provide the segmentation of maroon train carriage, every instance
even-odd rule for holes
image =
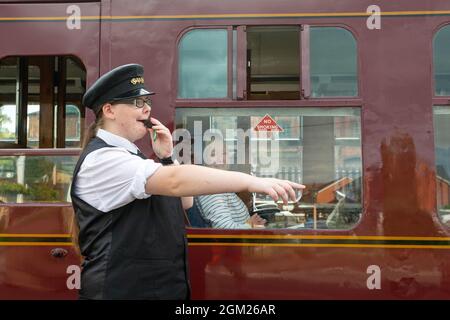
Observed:
[[[180,136],[175,135],[179,161],[203,164],[207,141],[215,135],[223,140],[227,156],[226,168],[256,175],[298,180],[308,187],[301,199],[286,206],[268,201],[263,195],[239,194],[251,211],[267,215],[267,228],[236,230],[201,227],[194,210],[186,215],[193,299],[450,299],[450,2],[344,0],[340,1],[252,0],[234,1],[184,0],[162,1],[131,0],[125,1],[102,0],[97,2],[19,1],[0,2],[0,211],[0,299],[75,299],[81,258],[71,242],[72,214],[69,185],[86,127],[95,116],[81,105],[82,94],[101,74],[120,64],[139,63],[145,66],[147,84],[156,92],[152,114]],[[139,147],[153,157],[147,141],[139,141]]]

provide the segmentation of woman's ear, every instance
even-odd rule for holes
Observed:
[[[114,106],[109,103],[107,103],[102,106],[103,116],[108,119],[114,120],[115,118]]]

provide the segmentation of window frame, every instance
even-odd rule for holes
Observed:
[[[447,103],[445,104],[439,104],[433,103],[432,108],[432,119],[433,129],[433,144],[434,158],[434,162],[435,180],[434,178],[435,188],[434,215],[436,216],[438,221],[439,221],[440,225],[449,230],[450,230],[450,225],[445,224],[441,218],[439,214],[438,199],[438,190],[437,179],[438,179],[436,162],[437,158],[436,149],[436,128],[434,119],[435,115],[435,112],[436,108],[446,108],[450,110],[450,102],[447,98]],[[434,87],[433,90],[434,92]]]
[[[173,75],[176,90],[175,95],[175,100],[179,102],[190,101],[231,101],[233,97],[233,88],[232,84],[233,76],[233,65],[232,42],[233,44],[232,26],[227,26],[219,25],[217,26],[195,26],[189,27],[183,30],[178,36],[176,40],[175,51],[174,77]],[[179,88],[179,78],[180,44],[185,35],[194,30],[226,30],[227,32],[227,97],[213,98],[178,98]]]
[[[450,22],[446,22],[438,25],[433,31],[433,32],[430,43],[431,59],[431,71],[432,75],[431,76],[432,86],[431,90],[432,90],[431,94],[433,98],[433,107],[436,106],[441,105],[445,105],[450,103],[450,93],[447,95],[437,95],[436,92],[435,67],[435,61],[434,56],[435,58],[434,45],[437,34],[443,29],[446,28],[450,28]]]
[[[183,108],[197,108],[201,109],[208,108],[265,108],[269,107],[274,109],[279,108],[305,108],[326,107],[339,108],[354,107],[360,109],[360,119],[361,169],[362,188],[361,193],[361,217],[350,229],[308,229],[292,231],[299,234],[320,233],[347,233],[358,228],[366,216],[366,211],[364,185],[365,152],[363,143],[365,138],[363,121],[365,117],[365,111],[363,99],[364,95],[361,49],[359,35],[356,29],[347,24],[341,23],[313,23],[309,20],[300,19],[287,23],[274,23],[270,20],[258,21],[254,23],[222,25],[207,25],[189,26],[180,33],[174,46],[175,60],[172,81],[176,90],[173,100],[174,113]],[[340,27],[351,33],[355,40],[356,50],[357,85],[358,95],[342,97],[338,96],[310,98],[307,94],[309,87],[304,85],[310,82],[309,73],[307,82],[302,79],[304,72],[300,72],[300,90],[305,89],[301,94],[299,100],[248,100],[238,96],[246,87],[246,82],[242,80],[246,78],[246,38],[241,35],[245,33],[246,28],[252,26],[300,26],[300,67],[305,71],[304,63],[309,56],[309,46],[301,45],[307,39],[302,29],[312,27]],[[225,28],[236,30],[237,56],[235,60],[237,77],[235,85],[236,89],[236,97],[231,96],[226,99],[178,99],[178,63],[179,55],[178,48],[180,39],[187,31],[198,28],[205,29]],[[286,232],[288,229],[272,229],[270,230],[257,230],[263,232]],[[228,62],[232,67],[233,55],[229,53]],[[215,229],[214,232],[233,232],[233,230],[219,230]],[[191,231],[200,229],[187,226]],[[305,55],[304,48],[308,48],[308,53]],[[233,74],[228,77],[231,82]]]
[[[429,47],[431,54],[431,78],[432,84],[430,89],[431,93],[432,100],[431,102],[432,118],[434,118],[434,111],[436,107],[448,107],[450,110],[450,94],[447,96],[440,96],[436,95],[436,86],[434,68],[435,64],[434,55],[434,44],[435,38],[437,34],[441,29],[446,27],[450,28],[450,21],[448,21],[435,26],[437,27],[433,30],[432,37],[430,37]],[[434,134],[435,126],[434,119],[432,123],[433,127],[433,148],[434,160],[435,180],[434,178],[435,187],[436,193],[435,191],[434,211],[433,213],[443,228],[450,230],[450,226],[446,225],[439,216],[438,208],[437,195],[437,181],[436,160],[436,156],[435,133]]]
[[[184,29],[178,36],[175,45],[175,66],[173,76],[176,92],[174,102],[176,108],[185,106],[192,107],[205,107],[217,102],[226,103],[231,103],[236,106],[252,105],[255,101],[258,105],[265,106],[270,106],[276,104],[281,104],[288,107],[301,105],[308,106],[312,103],[316,106],[338,106],[344,104],[347,106],[362,106],[363,89],[361,73],[361,59],[358,33],[351,26],[341,23],[312,23],[300,21],[299,23],[269,23],[218,25],[210,25],[190,26]],[[299,81],[300,87],[300,99],[294,100],[247,100],[246,93],[247,84],[246,59],[247,41],[245,33],[247,27],[259,27],[281,26],[280,27],[298,26],[300,31],[299,34],[299,42],[300,46],[299,55],[300,77]],[[179,44],[184,35],[190,31],[198,29],[226,29],[228,33],[228,97],[224,98],[178,98],[178,92]],[[310,48],[309,43],[309,32],[311,27],[322,27],[341,28],[350,33],[355,40],[356,56],[357,96],[342,96],[310,97],[311,90],[309,69],[309,52]],[[236,30],[237,40],[237,48],[233,48],[233,30]],[[236,67],[236,83],[233,83],[233,63]],[[237,51],[237,62],[233,58],[233,51]],[[236,85],[236,98],[233,97],[233,86]]]
[[[324,229],[315,227],[319,219],[314,224],[315,228],[296,229],[296,231],[301,233],[313,231],[314,232],[347,232],[356,229],[364,218],[365,212],[365,204],[364,200],[365,190],[363,180],[364,182],[363,131],[362,123],[363,119],[363,107],[347,107],[349,113],[357,109],[358,115],[342,115],[343,116],[357,116],[359,125],[359,137],[355,138],[344,138],[350,140],[350,146],[358,146],[360,150],[360,167],[356,170],[350,169],[351,172],[355,171],[359,174],[361,181],[359,185],[359,192],[358,196],[360,200],[358,204],[360,207],[359,218],[351,227],[343,229],[336,228]],[[309,116],[307,113],[312,111],[312,109],[317,109],[317,112],[323,112],[323,116],[327,116],[322,108],[312,107],[308,108],[299,107],[295,108],[285,108],[288,109],[297,109],[301,110],[309,109],[306,114],[298,114],[301,128],[299,139],[295,139],[303,149],[305,145],[303,130],[304,132],[304,118]],[[186,127],[180,126],[184,121],[182,116],[189,116],[185,112],[189,110],[180,108],[181,114],[176,115],[175,125],[177,129],[183,128],[186,129]],[[336,159],[336,147],[344,145],[339,139],[333,138],[333,159]],[[204,116],[209,118],[209,129],[220,129],[212,125],[215,114],[208,113]],[[337,203],[326,204],[319,202],[309,203],[305,205],[315,207],[337,205]],[[219,109],[222,111],[232,112],[230,109],[223,106],[214,106],[209,109]],[[249,152],[250,145],[246,145],[245,158],[249,160],[253,157]],[[270,228],[265,231],[272,232],[275,230],[280,231],[285,231],[289,229],[285,228]],[[191,117],[199,117],[200,113],[197,114],[197,108],[191,107],[187,109],[195,110]],[[334,109],[338,113],[346,111],[341,108],[335,107],[329,107],[329,109]],[[198,229],[218,230],[210,227],[206,228],[202,227],[191,227],[197,230]],[[237,139],[226,139],[224,134],[224,148],[226,145],[227,141],[237,141]],[[300,170],[302,177],[304,173],[303,164],[303,153],[302,156],[302,164]],[[332,172],[337,172],[338,167],[335,162]],[[278,141],[289,141],[294,139],[287,139],[279,138]],[[252,109],[252,107],[236,108],[236,110],[248,109]],[[264,117],[261,115],[271,110],[269,109],[262,112],[258,117]],[[191,150],[196,152],[194,144],[191,144]],[[248,117],[252,117],[252,113],[248,110]],[[202,155],[205,150],[202,142]],[[249,138],[257,141],[263,139],[253,138]],[[229,232],[231,229],[225,229],[221,231]],[[335,127],[333,123],[333,132],[335,132]],[[220,114],[221,118],[227,115]],[[279,116],[287,116],[289,115],[283,114]],[[341,115],[335,115],[332,117],[341,116]],[[229,116],[234,116],[231,113]],[[246,162],[245,166],[249,165]]]
[[[10,149],[26,148],[27,133],[26,130],[27,113],[28,95],[28,68],[24,67],[28,65],[28,58],[23,56],[13,56],[9,55],[0,57],[0,61],[4,59],[11,58],[16,58],[18,70],[18,79],[16,77],[16,84],[18,80],[18,88],[21,94],[17,95],[16,105],[16,109],[19,115],[16,126],[17,130],[17,143],[13,142],[6,142],[0,141],[0,149],[12,148]]]
[[[306,46],[304,46],[302,50],[307,50],[305,57],[307,54],[308,63],[307,72],[308,70],[307,78],[308,88],[309,92],[304,92],[309,94],[307,99],[311,100],[315,100],[319,99],[321,100],[346,99],[362,99],[362,78],[360,73],[361,71],[361,58],[358,39],[354,30],[347,26],[342,24],[307,24],[309,25],[304,25],[303,38],[307,37],[308,42]],[[356,77],[357,95],[353,96],[337,96],[315,97],[311,97],[312,89],[310,71],[311,71],[310,58],[310,42],[311,36],[310,34],[311,28],[338,28],[342,29],[346,31],[353,37],[355,45],[356,61]]]
[[[67,63],[68,59],[72,59],[87,73],[86,66],[80,58],[71,54],[66,55],[11,55],[1,56],[0,60],[8,58],[16,58],[18,62],[19,76],[18,80],[19,92],[18,97],[16,101],[18,113],[17,132],[17,143],[4,142],[0,142],[0,149],[27,149],[28,135],[27,121],[28,113],[28,67],[35,64],[30,63],[30,60],[36,60],[38,63],[48,67],[44,72],[40,69],[40,87],[47,78],[47,86],[53,86],[50,90],[53,94],[52,97],[48,97],[51,104],[44,116],[40,115],[39,122],[39,133],[38,148],[42,149],[55,148],[65,148],[65,120],[66,104],[69,103],[76,105],[66,94],[67,72]],[[79,105],[77,105],[83,123],[80,123],[81,134],[80,141],[81,143],[84,136],[84,122],[85,110]],[[47,121],[41,127],[41,121],[46,118]],[[57,70],[54,69],[57,62]],[[57,87],[57,93],[54,92]],[[40,97],[40,105],[42,100]]]

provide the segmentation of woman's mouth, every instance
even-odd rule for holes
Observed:
[[[146,128],[152,128],[152,124],[150,120],[151,119],[146,119],[142,120],[137,120],[143,123]]]

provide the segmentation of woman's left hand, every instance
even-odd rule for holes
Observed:
[[[173,152],[173,145],[172,136],[170,130],[161,123],[161,122],[154,118],[150,118],[153,125],[151,129],[148,129],[150,133],[150,137],[153,150],[158,158],[163,159],[161,158],[166,158],[172,156]],[[156,138],[154,141],[153,138],[154,132],[156,132]]]
[[[255,213],[249,219],[250,224],[253,228],[258,227],[260,228],[264,226],[267,221],[259,216],[259,215]]]

